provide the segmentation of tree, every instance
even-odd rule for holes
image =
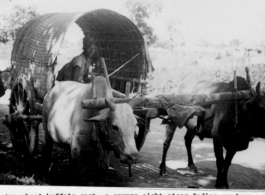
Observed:
[[[180,29],[177,25],[178,24],[180,24],[180,22],[173,19],[167,19],[166,23],[168,34],[169,32],[169,38],[168,42],[169,42],[168,46],[171,51],[175,46],[180,45],[184,45],[185,43],[185,41]]]
[[[1,28],[2,28],[0,31],[0,42],[2,42],[4,43],[10,40],[14,40],[22,26],[32,19],[38,15],[35,7],[23,7],[16,5],[18,6],[15,6],[9,16],[4,16],[2,15],[0,16],[4,24]]]
[[[156,1],[150,1],[144,0],[146,1],[138,0],[126,0],[126,1],[125,5],[131,14],[131,19],[139,29],[143,35],[148,45],[150,45],[154,43],[157,39],[156,35],[153,34],[153,28],[152,28],[147,24],[146,19],[147,19],[153,14],[157,15],[157,14],[161,12],[162,8],[162,4],[160,0]]]

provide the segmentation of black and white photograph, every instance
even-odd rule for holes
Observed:
[[[160,195],[194,194],[199,195],[222,194],[230,195],[256,193],[265,195],[265,1],[261,0],[0,0],[0,191],[6,195],[68,195],[129,194]],[[79,188],[83,189],[82,194],[74,191]],[[52,193],[48,193],[46,189],[53,189]]]

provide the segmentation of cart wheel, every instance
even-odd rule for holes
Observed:
[[[28,119],[23,118],[23,116],[29,116],[33,110],[31,105],[32,99],[32,94],[25,79],[20,76],[14,84],[12,88],[10,99],[10,105],[9,107],[10,111],[11,123],[9,127],[10,131],[11,141],[13,145],[14,150],[15,150],[19,157],[26,158],[32,157],[36,151],[38,140],[38,129],[39,121],[31,121]]]

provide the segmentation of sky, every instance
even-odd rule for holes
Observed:
[[[265,39],[265,0],[161,0],[163,6],[162,13],[157,16],[153,16],[147,21],[154,29],[154,31],[160,40],[167,40],[169,37],[168,31],[166,25],[169,21],[174,22],[184,38],[186,42],[192,43],[201,40],[211,41],[216,43],[221,42],[229,43],[230,39],[238,39],[246,43],[260,42]],[[14,5],[18,4],[26,6],[34,6],[37,8],[38,12],[42,14],[54,12],[86,12],[94,9],[105,8],[112,10],[129,17],[129,13],[124,4],[125,0],[0,0],[0,14],[8,15]]]

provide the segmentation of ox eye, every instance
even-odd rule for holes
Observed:
[[[116,126],[114,125],[112,126],[113,130],[118,131],[119,131],[119,128]]]

